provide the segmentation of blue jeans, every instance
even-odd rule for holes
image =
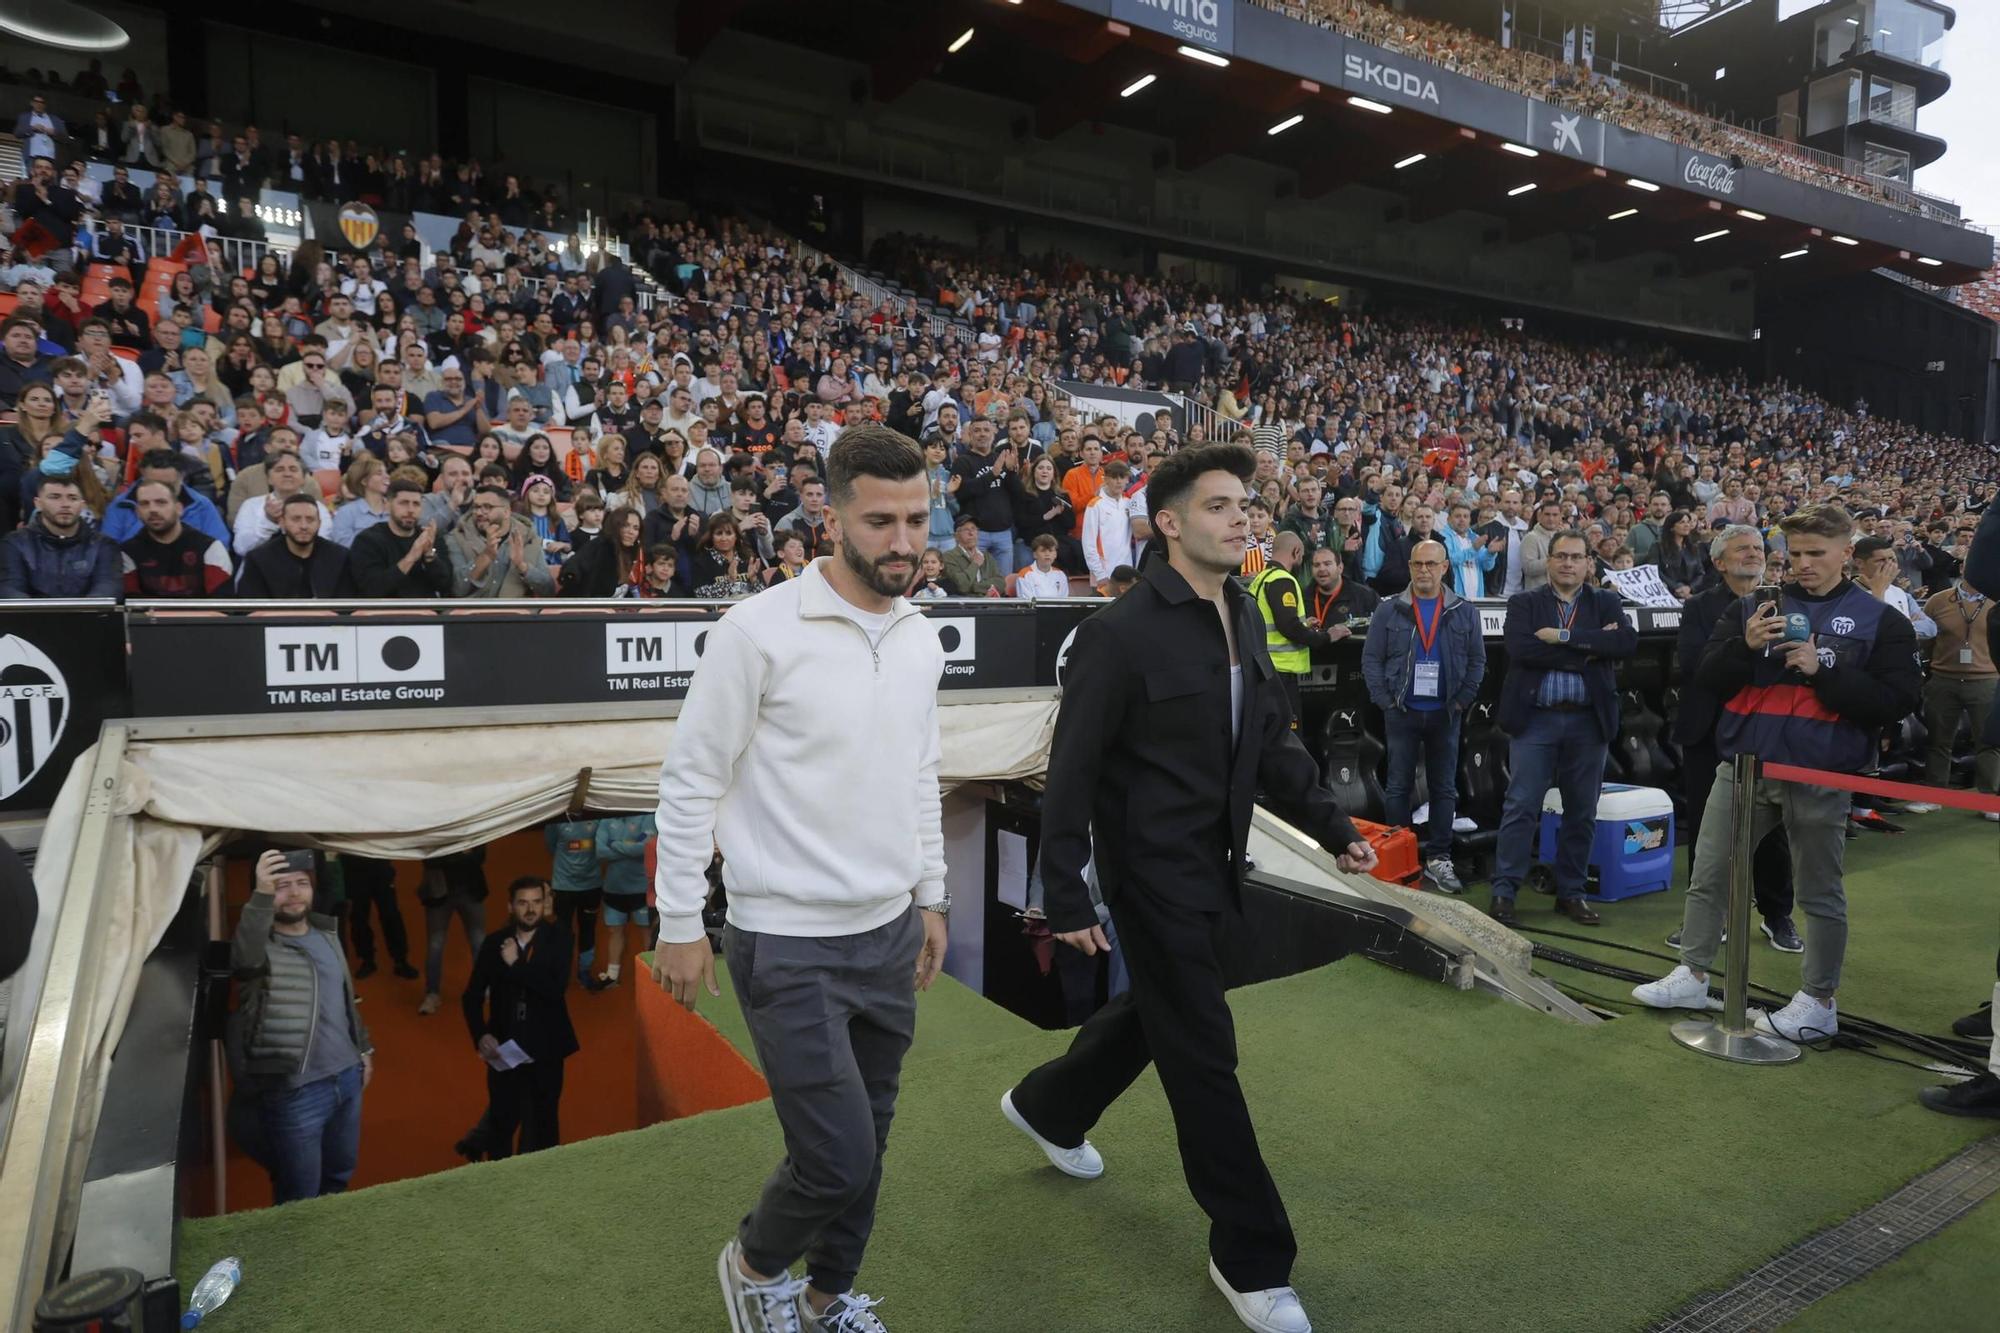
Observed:
[[[1012,563],[1014,552],[1013,532],[1011,528],[993,532],[979,530],[977,544],[994,562],[1002,577],[1015,571],[1020,567]]]
[[[361,1129],[362,1069],[359,1062],[345,1071],[293,1088],[265,1094],[258,1115],[276,1204],[345,1191],[357,1164]]]
[[[1420,749],[1425,764],[1429,797],[1429,818],[1423,843],[1425,858],[1450,857],[1456,804],[1456,770],[1460,740],[1460,717],[1456,710],[1445,708],[1430,710],[1391,709],[1384,712],[1387,746],[1388,770],[1384,793],[1386,823],[1398,827],[1409,826],[1415,774]]]
[[[1510,749],[1511,773],[1497,845],[1497,865],[1491,888],[1493,898],[1513,899],[1535,856],[1546,792],[1553,786],[1560,790],[1563,806],[1554,872],[1558,900],[1583,897],[1608,749],[1594,710],[1535,710],[1521,733],[1512,738]]]

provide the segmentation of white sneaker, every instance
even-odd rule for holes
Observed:
[[[1942,808],[1937,804],[1919,801],[1905,804],[1902,808],[1903,813],[1916,815],[1932,813]]]
[[[1077,1179],[1095,1179],[1103,1174],[1104,1164],[1100,1155],[1087,1138],[1079,1147],[1064,1149],[1045,1139],[1032,1128],[1014,1106],[1010,1089],[1001,1099],[1000,1110],[1009,1123],[1032,1139],[1057,1169]]]
[[[1800,990],[1784,1008],[1772,1013],[1757,1013],[1753,1024],[1757,1031],[1801,1043],[1833,1037],[1838,1033],[1837,1011],[1834,1002],[1823,1003]]]
[[[718,1275],[729,1313],[731,1333],[801,1333],[799,1307],[808,1282],[786,1275],[769,1282],[759,1283],[745,1275],[739,1262],[741,1251],[739,1242],[732,1237],[721,1253],[718,1263]]]
[[[1241,1322],[1255,1333],[1311,1333],[1312,1325],[1304,1311],[1293,1288],[1287,1286],[1242,1293],[1232,1288],[1211,1259],[1208,1270],[1212,1281],[1225,1296]]]
[[[836,1298],[823,1313],[814,1313],[802,1291],[798,1298],[798,1311],[801,1328],[807,1333],[888,1333],[885,1324],[871,1312],[881,1301],[851,1290]]]
[[[1988,811],[1982,813],[1982,818],[1990,822],[2000,823],[2000,812]]]
[[[1661,979],[1635,987],[1632,992],[1634,998],[1647,1006],[1664,1009],[1720,1010],[1722,1005],[1710,995],[1707,983],[1697,978],[1691,969],[1683,963]]]

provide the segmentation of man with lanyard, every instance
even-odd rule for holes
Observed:
[[[518,1152],[527,1153],[559,1144],[559,1109],[565,1060],[580,1048],[563,995],[569,979],[570,934],[548,916],[550,889],[539,876],[523,876],[510,883],[508,927],[486,936],[477,951],[470,982],[462,997],[462,1010],[477,1052],[488,1067],[489,1108],[476,1133],[485,1152],[496,1159],[513,1155],[518,1128]],[[519,1048],[502,1054],[503,1044]]]
[[[1911,622],[1843,574],[1855,547],[1853,519],[1838,505],[1813,503],[1788,516],[1782,524],[1792,577],[1777,600],[1739,599],[1718,620],[1697,671],[1700,682],[1726,700],[1716,728],[1721,760],[1703,819],[1684,910],[1681,963],[1664,978],[1634,988],[1634,999],[1656,1008],[1712,1008],[1708,971],[1720,946],[1732,857],[1736,801],[1752,801],[1752,845],[1782,819],[1792,845],[1795,895],[1810,923],[1801,971],[1802,987],[1782,1010],[1757,1016],[1757,1030],[1797,1042],[1832,1037],[1838,1032],[1835,998],[1848,935],[1842,870],[1851,797],[1844,789],[1759,778],[1752,791],[1740,793],[1728,761],[1743,752],[1771,762],[1844,773],[1863,772],[1878,750],[1877,732],[1915,710],[1922,696],[1921,663]]]
[[[1555,868],[1557,911],[1581,925],[1599,925],[1600,917],[1583,897],[1597,808],[1610,741],[1619,731],[1619,701],[1611,659],[1633,656],[1638,640],[1616,593],[1584,586],[1590,563],[1588,538],[1569,528],[1555,533],[1546,541],[1548,584],[1508,599],[1504,641],[1509,660],[1496,721],[1510,737],[1510,779],[1499,832],[1490,913],[1498,923],[1515,924],[1515,893],[1527,872],[1539,834],[1545,795],[1552,785],[1561,791],[1562,811]]]
[[[1961,718],[1969,717],[1976,756],[1975,785],[1980,792],[1992,793],[2000,789],[2000,752],[1984,740],[2000,675],[1989,649],[1990,599],[1961,576],[1951,587],[1932,596],[1921,609],[1936,626],[1936,636],[1930,645],[1930,675],[1925,687],[1925,713],[1929,736],[1925,784],[1941,788],[1949,785],[1952,747]],[[1903,807],[1910,814],[1928,813],[1940,808],[1932,802],[1913,802]]]
[[[1264,623],[1266,647],[1292,710],[1291,730],[1300,731],[1302,708],[1301,680],[1311,670],[1311,649],[1328,647],[1333,640],[1326,631],[1307,624],[1301,617],[1302,592],[1295,572],[1303,558],[1304,542],[1295,531],[1281,530],[1273,539],[1273,560],[1250,582],[1249,589]]]
[[[1476,607],[1445,586],[1448,556],[1442,543],[1424,540],[1414,547],[1409,556],[1410,586],[1371,619],[1363,650],[1363,673],[1371,699],[1383,711],[1388,745],[1388,779],[1384,789],[1386,822],[1399,827],[1411,825],[1411,802],[1419,753],[1425,760],[1429,798],[1425,843],[1424,884],[1442,893],[1457,894],[1464,890],[1451,859],[1459,744],[1463,714],[1476,697],[1485,674],[1486,648]]]
[[[1307,621],[1312,626],[1326,631],[1331,642],[1338,642],[1354,631],[1348,622],[1357,619],[1366,620],[1373,616],[1383,599],[1365,584],[1347,577],[1344,558],[1336,548],[1328,545],[1313,553],[1311,564],[1312,583],[1307,591]]]

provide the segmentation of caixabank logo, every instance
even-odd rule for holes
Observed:
[[[0,802],[12,797],[34,779],[55,752],[66,725],[70,709],[70,691],[64,676],[52,661],[32,643],[15,635],[0,636]]]
[[[321,707],[366,704],[436,704],[446,700],[444,634],[442,626],[384,626],[270,627],[264,631],[265,685],[267,704],[272,707]]]

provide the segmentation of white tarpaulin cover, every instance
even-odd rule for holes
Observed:
[[[234,831],[291,834],[328,848],[387,859],[420,859],[476,846],[563,813],[581,769],[592,769],[586,804],[597,809],[650,810],[656,803],[657,777],[674,723],[669,719],[485,726],[460,730],[339,732],[339,715],[327,715],[323,733],[301,726],[279,735],[131,743],[121,769],[100,893],[98,928],[106,946],[90,1012],[95,1035],[77,1132],[77,1151],[88,1150],[100,1090],[145,959],[162,938],[201,856]],[[943,786],[1040,776],[1045,765],[1057,705],[1053,699],[954,704],[940,708]],[[48,819],[34,870],[41,908],[36,943],[16,996],[39,994],[49,943],[60,910],[96,752],[95,746],[77,760]],[[31,1024],[22,1020],[8,1034],[25,1040]]]

